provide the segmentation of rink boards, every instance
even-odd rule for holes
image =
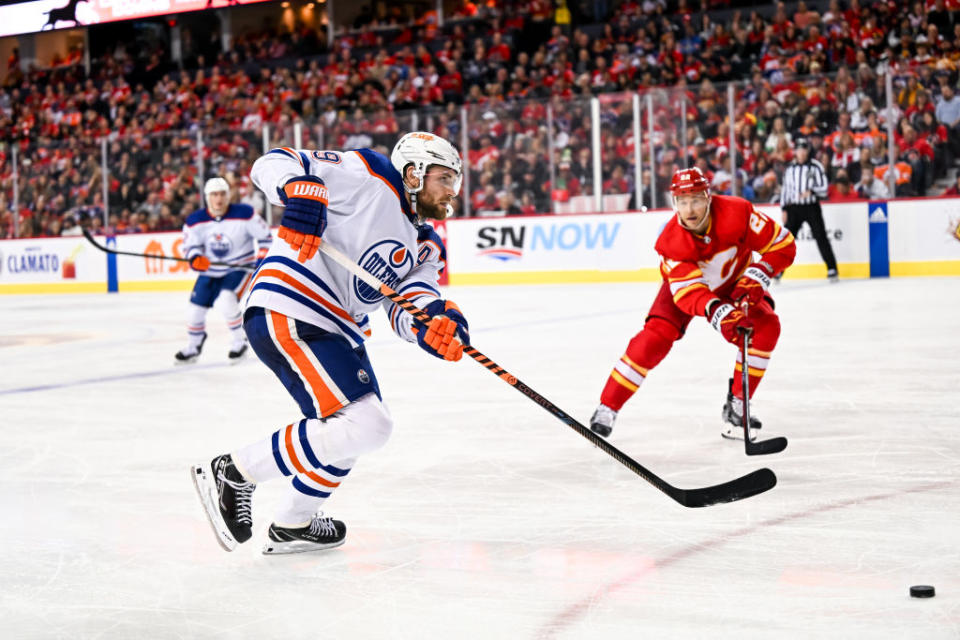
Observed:
[[[657,281],[660,277],[654,243],[672,212],[661,210],[645,213],[539,216],[458,219],[447,221],[444,229],[451,285]],[[960,199],[946,198],[824,204],[824,218],[842,278],[960,275],[960,240],[954,234],[960,219]],[[178,290],[189,290],[196,276],[185,263],[151,257],[107,256],[80,236],[0,241],[0,293],[34,293]],[[166,233],[122,235],[105,239],[108,245],[121,251],[180,257],[181,233]],[[797,259],[784,278],[823,278],[826,270],[808,228],[799,232]],[[778,219],[782,214],[777,206],[760,206],[761,210]]]

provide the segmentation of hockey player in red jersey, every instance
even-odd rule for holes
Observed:
[[[780,323],[767,290],[772,278],[788,267],[794,260],[796,248],[792,233],[756,209],[746,199],[710,194],[708,181],[697,167],[675,171],[670,187],[676,216],[668,222],[656,243],[656,249],[661,258],[662,286],[647,316],[644,327],[628,344],[626,351],[615,366],[601,394],[601,402],[591,419],[591,430],[604,437],[611,433],[618,411],[639,388],[650,370],[662,361],[676,340],[680,340],[693,316],[704,316],[726,341],[741,347],[743,338],[738,328],[753,328],[747,362],[751,397],[765,370],[780,333]],[[733,439],[743,439],[742,355],[738,349],[735,371],[722,412],[724,425],[721,435]],[[755,439],[761,423],[751,416],[750,439]],[[748,306],[746,315],[740,308],[745,300]]]

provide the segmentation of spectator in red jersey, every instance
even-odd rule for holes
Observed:
[[[566,201],[575,196],[581,195],[582,189],[581,183],[579,179],[573,175],[570,161],[563,161],[559,163],[558,170],[554,187],[554,200]]]
[[[522,193],[520,206],[521,214],[526,215],[532,215],[537,213],[537,209],[534,198],[534,194],[528,190]]]
[[[834,202],[845,202],[862,200],[862,198],[855,189],[846,171],[841,169],[837,173],[835,178],[830,184],[828,188],[827,200]]]
[[[934,150],[925,139],[917,136],[917,131],[904,120],[901,120],[903,135],[898,142],[900,154],[912,168],[911,185],[913,193],[919,196],[925,195],[927,187],[932,183],[932,171],[934,156]]]
[[[604,194],[625,194],[630,192],[631,188],[628,180],[626,180],[624,166],[618,163],[613,166],[610,178],[606,179],[603,184],[603,190]]]

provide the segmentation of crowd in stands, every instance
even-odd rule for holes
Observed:
[[[165,48],[118,46],[93,61],[89,78],[74,54],[50,68],[21,72],[11,63],[0,100],[0,237],[79,234],[78,224],[102,226],[104,190],[109,203],[108,232],[180,229],[184,217],[201,205],[198,182],[213,175],[225,175],[235,187],[235,197],[262,206],[247,177],[251,163],[263,152],[261,127],[270,126],[271,144],[293,145],[293,123],[302,123],[304,147],[349,148],[368,146],[387,152],[400,133],[427,128],[459,145],[466,133],[468,176],[463,194],[474,213],[548,213],[578,195],[634,193],[633,94],[642,97],[643,202],[627,202],[629,208],[664,204],[672,171],[685,165],[699,165],[719,193],[736,192],[757,202],[776,201],[782,174],[799,139],[807,139],[831,178],[831,200],[931,195],[960,157],[960,98],[956,94],[960,56],[960,0],[934,0],[916,3],[853,0],[736,7],[737,0],[629,0],[588,3],[468,1],[440,27],[433,11],[404,22],[397,16],[364,15],[328,45],[324,34],[299,24],[293,32],[271,30],[237,35],[230,51],[218,51],[218,34],[192,44],[187,33],[183,65],[173,65]],[[593,184],[590,98],[600,98],[602,184]],[[888,190],[888,122],[893,122],[895,191]],[[726,83],[735,85],[734,114],[728,114]],[[106,186],[101,166],[101,143],[105,138],[108,163]],[[893,77],[893,99],[888,100],[884,76]],[[653,118],[647,121],[646,97],[650,96]]]

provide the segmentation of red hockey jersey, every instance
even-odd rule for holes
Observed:
[[[724,298],[730,295],[736,281],[754,260],[754,253],[759,254],[758,262],[765,263],[772,275],[778,274],[792,264],[796,253],[794,238],[790,232],[768,216],[754,209],[749,201],[737,197],[713,195],[710,204],[710,222],[705,234],[699,236],[683,228],[675,216],[669,221],[654,246],[661,258],[661,274],[670,287],[675,304],[687,314],[704,316],[707,302],[717,297]]]

